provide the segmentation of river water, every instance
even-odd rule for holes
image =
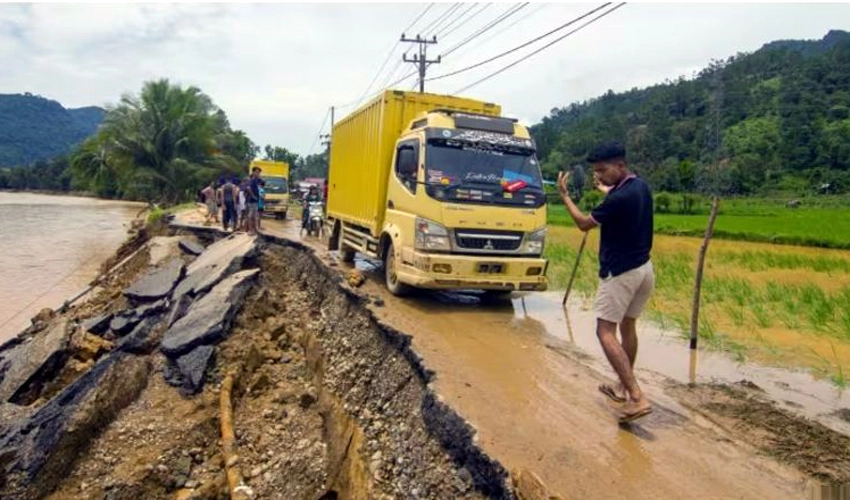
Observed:
[[[29,325],[30,318],[44,307],[56,308],[87,285],[97,275],[100,266],[120,245],[126,237],[129,222],[145,206],[137,203],[112,201],[78,197],[0,192],[0,343],[12,337]]]

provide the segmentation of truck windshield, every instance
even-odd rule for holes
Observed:
[[[267,193],[276,194],[284,194],[288,193],[288,183],[286,178],[278,177],[264,177],[265,185],[265,189]]]
[[[425,159],[427,192],[431,196],[439,199],[463,202],[488,203],[510,205],[540,206],[545,202],[539,165],[532,150],[507,150],[496,147],[485,148],[456,141],[431,140],[426,147]],[[516,181],[524,181],[526,186],[511,193],[503,187],[503,182],[511,183]]]

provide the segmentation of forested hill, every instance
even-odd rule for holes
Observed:
[[[95,132],[106,111],[97,107],[88,107],[73,109],[66,109],[58,102],[34,95],[26,94],[0,94],[0,167],[27,165],[39,160],[46,160],[61,154],[69,153],[72,146],[80,143]]]
[[[833,192],[850,192],[850,32],[832,30],[823,39],[812,41],[790,40],[774,41],[751,53],[740,53],[723,61],[715,61],[693,78],[683,77],[647,88],[618,93],[610,91],[595,99],[553,109],[550,115],[532,127],[547,176],[553,176],[557,169],[582,162],[589,148],[599,141],[615,138],[625,141],[631,166],[651,181],[655,190],[678,191],[700,190],[701,170],[717,156],[724,161],[723,191],[743,194],[778,190],[799,193],[826,190]],[[712,137],[720,138],[720,147],[715,149]]]

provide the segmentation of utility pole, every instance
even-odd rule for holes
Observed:
[[[441,62],[441,55],[435,60],[427,60],[427,45],[437,43],[436,35],[431,39],[422,38],[420,35],[416,35],[416,38],[412,39],[407,38],[403,33],[400,40],[400,42],[417,43],[419,46],[418,54],[414,54],[413,58],[408,58],[404,53],[403,58],[404,62],[413,62],[417,67],[419,75],[419,88],[420,93],[424,93],[424,86],[426,71],[427,67],[432,64]]]

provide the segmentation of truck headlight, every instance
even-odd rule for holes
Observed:
[[[545,238],[548,229],[545,227],[530,233],[526,237],[524,244],[523,253],[528,254],[540,255],[543,253]]]
[[[417,217],[415,221],[416,230],[415,237],[415,246],[417,250],[446,251],[451,251],[451,246],[447,229],[443,226],[427,219]]]

